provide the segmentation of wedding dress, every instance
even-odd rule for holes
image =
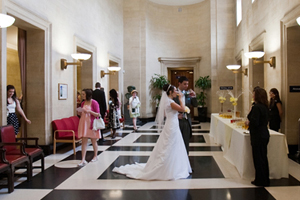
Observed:
[[[174,180],[186,178],[189,176],[192,171],[181,133],[179,128],[178,113],[177,111],[172,109],[170,104],[175,101],[167,97],[164,103],[164,109],[166,116],[166,121],[162,131],[152,152],[147,162],[148,163],[142,163],[128,164],[124,166],[116,167],[112,170],[115,172],[126,175],[126,176],[134,179],[149,180]]]

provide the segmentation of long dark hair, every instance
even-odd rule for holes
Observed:
[[[254,90],[255,94],[255,99],[253,100],[257,103],[259,103],[265,105],[267,108],[268,106],[268,101],[267,92],[262,88],[258,88]]]
[[[163,89],[167,94],[168,95],[171,93],[169,92],[173,92],[175,87],[174,86],[169,84],[165,84],[163,87]]]
[[[88,101],[92,99],[92,89],[85,89],[81,90],[84,91],[86,95],[86,99],[84,100]]]
[[[7,94],[9,90],[14,89],[14,93],[12,97],[12,98],[16,103],[16,90],[14,86],[12,85],[7,85]],[[9,104],[8,100],[7,99],[7,104]]]
[[[116,107],[119,107],[118,95],[115,89],[111,89],[109,92],[110,96],[112,99],[112,100]]]
[[[271,107],[275,104],[275,100],[277,102],[281,102],[279,95],[279,93],[277,89],[275,88],[273,88],[269,91],[271,92],[275,95],[274,99],[270,98],[270,105]]]

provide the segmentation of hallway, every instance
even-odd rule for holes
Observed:
[[[271,180],[271,186],[265,188],[252,186],[249,180],[245,180],[241,179],[236,168],[225,159],[221,147],[211,142],[209,134],[210,123],[201,123],[201,127],[197,124],[193,124],[193,136],[190,143],[190,159],[191,165],[194,171],[188,179],[173,181],[147,181],[133,180],[128,178],[123,175],[112,173],[113,167],[130,163],[139,162],[146,162],[158,138],[157,128],[154,123],[148,123],[139,128],[137,132],[132,132],[132,127],[126,127],[118,130],[118,135],[113,141],[106,135],[106,141],[103,145],[99,145],[99,161],[88,164],[82,168],[76,167],[81,158],[81,146],[77,146],[77,153],[75,157],[71,148],[60,151],[55,155],[45,157],[46,169],[43,175],[37,168],[32,182],[22,182],[23,179],[19,179],[13,193],[7,195],[7,189],[0,190],[0,199],[5,200],[22,198],[30,200],[37,199],[51,200],[68,199],[113,199],[117,200],[152,199],[176,200],[191,199],[210,199],[214,200],[219,199],[242,199],[246,200],[261,199],[299,199],[300,193],[300,165],[289,159],[289,179]],[[88,145],[87,161],[91,160],[93,156],[93,150],[91,145]]]

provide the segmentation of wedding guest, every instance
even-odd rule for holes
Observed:
[[[250,112],[247,117],[249,119],[244,124],[249,125],[250,137],[251,144],[252,148],[252,152],[253,160],[255,171],[255,180],[251,182],[253,184],[257,186],[269,186],[270,182],[269,177],[269,168],[267,154],[267,146],[269,142],[269,137],[270,137],[267,125],[268,125],[268,103],[267,94],[265,90],[261,88],[257,88],[253,93],[253,98],[255,102]]]
[[[117,109],[118,111],[118,116],[120,120],[122,118],[121,111],[121,106],[122,104],[119,98],[119,94],[117,91],[117,97],[119,104],[119,108]]]
[[[7,113],[8,111],[7,120],[7,124],[9,125],[13,125],[15,134],[16,136],[19,132],[19,122],[15,111],[17,110],[19,113],[25,120],[28,124],[31,124],[31,122],[26,116],[20,105],[20,103],[16,96],[16,91],[14,86],[12,85],[7,85]]]
[[[269,121],[269,127],[270,129],[278,132],[280,128],[280,124],[282,119],[282,112],[283,114],[282,107],[282,103],[280,99],[278,90],[276,88],[272,88],[269,93],[270,99],[269,111],[270,116]]]
[[[92,99],[92,90],[90,89],[83,89],[81,94],[84,101],[81,104],[81,109],[79,109],[79,113],[81,116],[79,123],[78,130],[78,137],[82,137],[82,159],[78,166],[83,166],[87,164],[87,161],[85,160],[87,148],[88,138],[90,138],[91,139],[94,151],[94,156],[91,162],[95,162],[98,160],[97,156],[98,150],[97,139],[101,138],[100,130],[92,130],[93,128],[93,123],[94,119],[100,116],[100,112],[99,107],[97,101]]]
[[[92,94],[92,98],[98,102],[99,106],[100,112],[102,119],[104,119],[107,111],[106,99],[104,89],[104,87],[102,91],[100,82],[96,82],[95,87],[96,88],[93,92]],[[100,145],[103,142],[105,142],[105,140],[103,136],[103,130],[101,130],[101,138],[98,142]]]
[[[137,130],[136,121],[137,123],[137,117],[140,116],[140,112],[139,110],[141,103],[137,95],[138,95],[138,92],[136,90],[132,90],[131,93],[132,96],[129,99],[129,110],[130,116],[133,120],[133,126],[134,130]]]
[[[109,103],[109,129],[110,127],[112,129],[112,133],[111,136],[113,140],[116,136],[116,129],[118,129],[120,128],[120,124],[118,115],[119,101],[117,95],[117,93],[115,89],[111,89],[109,93],[110,95],[110,99],[111,101]]]

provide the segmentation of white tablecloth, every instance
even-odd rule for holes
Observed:
[[[250,134],[244,134],[245,130],[238,128],[233,124],[230,123],[230,119],[226,119],[219,117],[219,114],[211,114],[210,135],[214,140],[215,143],[222,145],[224,153],[224,157],[231,163],[236,166],[237,169],[242,178],[247,179],[255,179],[255,173],[252,156],[252,149],[250,141]],[[288,150],[285,135],[271,130],[270,130],[270,140],[268,146],[268,157],[270,174],[270,178],[279,179],[283,177],[288,178]]]

